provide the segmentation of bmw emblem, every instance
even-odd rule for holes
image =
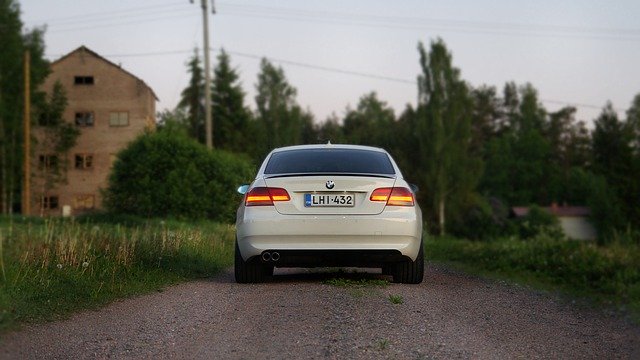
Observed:
[[[329,189],[333,189],[335,185],[334,181],[330,180],[326,182],[326,188]]]

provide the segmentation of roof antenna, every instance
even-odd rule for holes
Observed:
[[[330,138],[327,143],[327,145],[331,145],[331,143]]]

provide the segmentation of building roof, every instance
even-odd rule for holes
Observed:
[[[582,206],[561,206],[553,205],[548,207],[541,207],[541,209],[549,213],[558,217],[584,217],[589,216],[591,212],[590,208]],[[511,212],[517,217],[523,217],[527,215],[529,211],[529,207],[512,207]]]
[[[73,54],[77,52],[82,52],[90,54],[95,57],[118,69],[139,81],[150,90],[156,101],[160,101],[158,97],[151,87],[144,82],[143,80],[124,69],[120,66],[103,57],[102,56],[83,45],[81,46],[56,60],[52,62],[52,66],[53,65],[60,62],[69,57]]]

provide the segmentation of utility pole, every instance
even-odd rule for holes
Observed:
[[[24,54],[24,157],[24,170],[22,196],[22,215],[26,216],[30,214],[30,154],[30,123],[31,119],[30,114],[30,53],[27,49]]]
[[[211,81],[210,58],[209,31],[208,20],[209,20],[208,11],[208,5],[207,0],[201,0],[201,5],[203,13],[204,60],[205,66],[204,73],[205,71],[205,120],[206,142],[207,148],[212,149],[213,147],[213,124],[211,102]],[[212,0],[212,14],[215,14],[214,0]],[[193,0],[190,0],[192,4]]]

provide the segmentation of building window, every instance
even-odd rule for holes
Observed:
[[[91,169],[93,166],[93,155],[89,154],[76,154],[75,157],[75,168],[78,169]]]
[[[43,154],[39,155],[39,169],[57,169],[58,165],[58,159],[57,155],[47,154]]]
[[[77,85],[92,85],[94,84],[94,80],[93,76],[75,76],[74,79],[74,84]]]
[[[42,195],[40,204],[42,208],[43,209],[47,210],[51,210],[58,209],[59,203],[59,201],[58,196],[43,196]]]
[[[94,126],[94,117],[93,112],[76,112],[75,115],[75,122],[76,126],[85,127],[90,127]]]
[[[111,112],[110,115],[109,121],[109,125],[113,127],[122,126],[128,126],[129,124],[129,113],[127,112]]]
[[[93,195],[76,195],[73,202],[74,209],[93,209],[95,206],[95,196]]]

